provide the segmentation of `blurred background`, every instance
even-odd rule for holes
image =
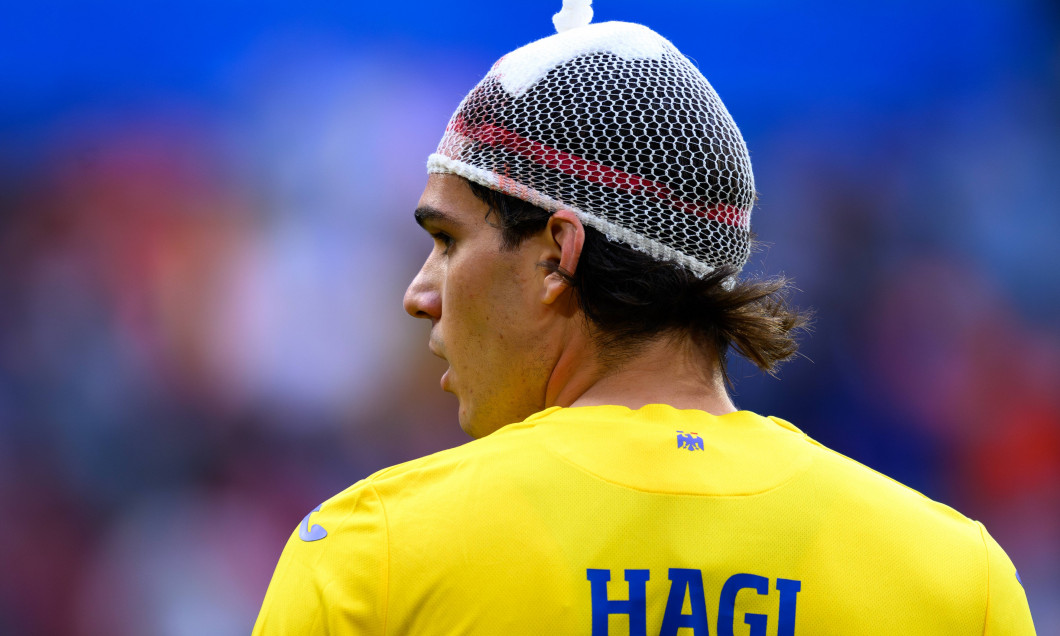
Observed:
[[[0,635],[248,634],[284,541],[308,510],[376,469],[467,441],[455,420],[455,400],[437,388],[444,364],[426,352],[427,325],[403,315],[400,297],[431,245],[411,217],[425,178],[425,163],[458,101],[501,54],[550,33],[561,0],[498,4],[461,0],[395,3],[193,0],[178,3],[5,2],[0,30]],[[763,245],[747,270],[795,277],[800,305],[816,307],[818,321],[801,357],[772,380],[734,363],[738,406],[790,419],[818,440],[984,522],[1018,566],[1040,634],[1060,634],[1060,23],[1060,10],[1049,0],[930,0],[879,2],[744,0],[596,0],[596,19],[646,22],[695,60],[723,98],[747,137],[762,198],[752,220]]]

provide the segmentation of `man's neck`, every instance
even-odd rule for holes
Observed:
[[[688,338],[661,337],[640,347],[626,359],[617,364],[585,364],[586,358],[595,360],[598,356],[586,356],[584,352],[564,352],[550,382],[548,400],[548,406],[577,406],[618,405],[636,409],[648,404],[666,404],[682,409],[698,409],[717,415],[733,412],[736,408],[727,394],[716,358],[705,352]],[[568,364],[577,359],[580,364]]]

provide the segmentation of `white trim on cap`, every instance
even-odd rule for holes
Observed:
[[[496,174],[437,153],[432,153],[427,160],[428,174],[454,174],[494,190],[509,194],[551,212],[564,209],[574,212],[582,222],[602,232],[608,240],[621,242],[657,260],[673,262],[687,269],[701,279],[713,272],[715,268],[662,243],[604,219],[552,198],[534,189],[510,179],[506,180]],[[724,283],[728,289],[732,286],[731,278]]]

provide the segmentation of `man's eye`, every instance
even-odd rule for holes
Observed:
[[[451,236],[443,232],[432,233],[432,236],[436,242],[441,245],[445,247],[443,253],[448,253],[449,249],[452,247],[454,240]]]

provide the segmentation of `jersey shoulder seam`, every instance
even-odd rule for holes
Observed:
[[[877,478],[881,478],[891,484],[899,487],[904,490],[914,494],[927,501],[941,505],[946,505],[931,498],[919,491],[863,463],[820,443],[804,433],[803,434],[806,441],[821,450],[826,454],[837,458],[843,462],[868,471]],[[962,515],[966,521],[971,522],[971,520]]]
[[[382,496],[378,492],[373,484],[369,483],[368,486],[372,491],[379,503],[382,514],[384,537],[386,545],[385,554],[385,564],[384,571],[385,581],[383,586],[382,629],[382,635],[386,636],[389,613],[390,569],[391,560],[389,534],[389,523],[385,503]]]
[[[982,543],[985,565],[986,595],[983,613],[983,626],[981,632],[982,636],[986,636],[986,632],[989,617],[991,593],[990,594],[991,579],[989,546],[985,534],[986,532],[985,527],[980,521],[973,522],[978,526],[980,537]]]

